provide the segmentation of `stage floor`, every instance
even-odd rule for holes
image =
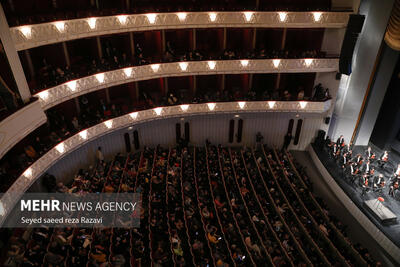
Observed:
[[[363,196],[361,195],[362,189],[357,182],[353,184],[343,178],[342,172],[337,164],[329,157],[325,151],[321,151],[313,144],[314,150],[325,167],[338,184],[364,214],[397,246],[400,247],[400,192],[397,192],[396,199],[388,195],[389,187],[387,183],[385,187],[381,193],[370,191]],[[397,216],[397,220],[395,223],[388,225],[381,224],[380,222],[364,204],[365,201],[377,199],[379,197],[383,197],[385,201],[383,205],[386,207]],[[399,156],[391,152],[389,155],[390,164],[386,170],[382,170],[376,167],[375,175],[384,174],[386,183],[390,177],[392,177],[394,168],[400,160]],[[353,155],[360,154],[364,155],[366,147],[360,146],[353,147]],[[372,146],[373,152],[379,157],[383,152]]]

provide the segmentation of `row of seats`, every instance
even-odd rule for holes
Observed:
[[[310,181],[301,166],[296,166],[290,153],[274,151],[266,147],[233,149],[219,146],[208,145],[202,148],[180,147],[167,149],[159,146],[154,149],[146,148],[142,151],[125,156],[118,154],[111,163],[101,162],[86,172],[80,171],[69,186],[58,183],[57,191],[63,193],[103,192],[108,193],[141,192],[140,228],[118,228],[88,229],[74,228],[56,229],[40,228],[22,231],[16,229],[9,243],[8,258],[4,266],[85,266],[103,266],[108,263],[118,266],[207,266],[310,266],[314,265],[345,266],[378,266],[365,249],[353,245],[345,235],[344,228],[313,195]]]
[[[104,57],[98,60],[88,57],[75,59],[71,66],[54,66],[50,64],[43,58],[41,66],[36,66],[39,70],[29,83],[30,88],[32,93],[35,94],[41,91],[61,84],[69,81],[82,78],[86,76],[107,71],[115,70],[127,67],[138,66],[159,63],[187,61],[216,60],[256,59],[271,59],[278,58],[282,59],[307,58],[323,58],[327,55],[325,52],[313,50],[270,50],[262,49],[250,51],[243,51],[225,50],[214,55],[208,51],[176,51],[168,41],[166,51],[163,56],[156,56],[152,54],[148,56],[144,55],[138,43],[135,50],[136,55],[132,58],[128,58],[127,54],[114,48],[107,47]]]

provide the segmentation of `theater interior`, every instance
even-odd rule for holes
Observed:
[[[400,0],[174,0],[5,0],[0,2],[0,236],[0,266],[86,266],[90,267],[189,266],[400,266]],[[91,220],[88,209],[75,213],[54,201],[74,201],[83,205],[91,197],[102,205]],[[26,199],[40,199],[56,203],[49,212],[31,204]]]

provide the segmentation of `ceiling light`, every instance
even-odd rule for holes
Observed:
[[[146,14],[146,16],[148,20],[151,24],[154,24],[156,19],[157,15],[153,13],[149,14]]]
[[[314,21],[318,22],[319,21],[320,21],[322,14],[322,12],[313,12]]]
[[[133,112],[129,114],[132,119],[136,119],[138,115],[138,112]]]
[[[88,26],[89,24],[90,29],[94,29],[96,26],[96,18],[90,18],[87,20]]]
[[[209,13],[209,17],[210,21],[214,22],[215,21],[217,17],[217,13],[211,12],[213,13]]]
[[[216,64],[216,62],[214,61],[208,61],[208,65],[209,69],[213,70],[215,68]]]
[[[43,100],[46,100],[47,99],[49,95],[47,90],[46,90],[44,91],[43,91],[39,93],[39,97]]]
[[[65,28],[65,22],[63,21],[58,21],[60,22],[55,22],[54,24],[57,29],[60,33],[64,32]]]
[[[249,60],[240,60],[240,62],[243,67],[247,67],[249,63]]]
[[[19,29],[23,35],[27,38],[30,38],[31,37],[31,33],[32,33],[31,27],[27,26],[23,26],[25,27],[20,27]]]
[[[186,71],[188,66],[188,63],[184,62],[180,62],[179,65],[182,71]]]
[[[278,68],[280,64],[280,61],[282,60],[278,59],[273,59],[273,61],[272,61],[275,68]]]
[[[23,174],[26,178],[31,179],[32,175],[32,170],[33,169],[29,168],[28,169],[27,168]]]
[[[67,84],[68,88],[72,91],[75,91],[77,85],[77,81],[75,80],[73,81],[67,82]]]
[[[287,13],[285,12],[278,12],[279,18],[281,22],[282,22],[286,21],[287,15]]]
[[[212,110],[210,111],[214,110],[214,109],[216,105],[216,103],[209,103],[207,104],[209,109],[210,110]]]
[[[62,154],[63,152],[64,154],[65,148],[64,143],[61,143],[59,144],[55,147],[58,152]]]
[[[153,71],[153,72],[157,72],[159,70],[160,64],[152,64],[151,67]]]
[[[247,22],[251,21],[253,14],[253,12],[244,12],[244,15]]]
[[[95,76],[99,83],[103,83],[104,81],[104,77],[105,79],[104,73],[98,73],[100,74],[96,74]]]
[[[113,121],[111,120],[106,121],[104,122],[105,126],[109,129],[112,127],[113,123]]]
[[[274,101],[268,101],[269,108],[272,109],[274,108],[276,102]]]
[[[87,138],[87,130],[84,130],[80,132],[79,135],[82,139],[86,140]]]
[[[0,200],[0,216],[4,216],[6,214],[4,206],[2,202]]]
[[[126,76],[129,77],[132,75],[133,68],[126,68],[123,70]]]
[[[177,13],[177,15],[180,21],[184,21],[186,19],[187,15],[187,13],[181,12],[179,13]]]
[[[117,17],[121,25],[125,25],[126,24],[127,16],[125,15],[121,15],[117,16]]]
[[[161,115],[162,109],[162,107],[157,107],[159,108],[155,108],[153,109],[154,111],[158,116]]]
[[[304,59],[304,61],[307,67],[310,66],[313,61],[313,59],[307,58],[309,59]]]

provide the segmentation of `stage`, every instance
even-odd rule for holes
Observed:
[[[386,185],[382,192],[375,192],[371,190],[366,193],[362,197],[362,189],[358,182],[352,183],[347,179],[343,179],[343,174],[338,164],[329,157],[325,150],[321,151],[314,143],[312,146],[319,159],[323,164],[326,169],[340,187],[353,202],[369,219],[381,231],[398,247],[400,247],[400,191],[395,195],[396,199],[388,195],[389,190],[388,179],[393,176],[393,172],[395,167],[400,160],[399,156],[393,153],[389,153],[389,163],[386,169],[382,170],[376,166],[378,164],[372,164],[375,168],[375,176],[377,176],[381,173],[385,176]],[[364,155],[367,147],[357,146],[353,148],[353,155],[360,154]],[[378,205],[377,200],[380,196],[385,200],[381,204],[386,208],[377,209]],[[378,158],[383,152],[374,147],[371,148]],[[393,218],[397,216],[397,220]]]

